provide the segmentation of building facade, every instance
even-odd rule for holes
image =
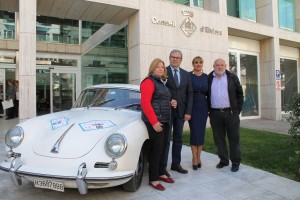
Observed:
[[[102,0],[51,0],[47,1],[37,0],[16,1],[0,0],[0,92],[5,96],[5,81],[9,79],[18,79],[20,84],[20,107],[19,116],[21,121],[35,116],[67,109],[71,107],[81,89],[91,85],[102,83],[129,83],[138,84],[146,76],[149,65],[154,58],[159,57],[167,64],[170,51],[177,48],[183,52],[182,68],[192,71],[192,60],[196,55],[204,58],[205,73],[209,73],[213,69],[212,65],[215,59],[222,58],[226,60],[228,69],[239,77],[245,94],[243,110],[241,114],[241,118],[262,118],[276,120],[282,120],[284,112],[283,107],[292,101],[292,96],[300,91],[299,73],[300,23],[300,0],[148,0],[116,0],[112,1]],[[0,111],[2,115],[6,113]]]

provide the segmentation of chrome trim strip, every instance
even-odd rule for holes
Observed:
[[[51,153],[59,153],[59,147],[62,141],[65,136],[69,131],[75,124],[74,122],[61,136],[54,145],[51,150]]]

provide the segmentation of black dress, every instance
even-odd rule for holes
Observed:
[[[192,112],[191,119],[189,122],[190,130],[190,145],[194,145],[196,146],[203,145],[204,143],[205,132],[207,119],[208,115],[208,105],[206,95],[207,97],[208,85],[208,78],[207,74],[204,73],[200,76],[195,75],[193,72],[190,72],[191,79],[193,88],[193,108]]]

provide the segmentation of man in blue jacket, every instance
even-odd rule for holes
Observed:
[[[180,67],[182,59],[182,52],[176,49],[171,51],[169,58],[170,64],[167,68],[168,80],[166,85],[171,93],[171,97],[177,101],[177,107],[172,109],[170,127],[173,127],[173,132],[172,155],[172,160],[171,169],[180,173],[185,174],[189,172],[181,166],[182,135],[183,130],[184,122],[187,121],[191,118],[192,107],[193,101],[193,94],[192,85],[189,73],[185,70]],[[171,133],[172,128],[170,128],[168,144],[164,153],[164,162],[165,168],[167,167],[168,155],[170,145],[170,141]],[[165,174],[169,175],[167,170]]]

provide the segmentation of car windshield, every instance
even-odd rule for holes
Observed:
[[[91,88],[82,91],[79,97],[73,106],[73,108],[88,107],[110,107],[118,109],[120,108],[124,108],[134,110],[140,110],[140,93],[137,91],[127,89],[113,88]]]

